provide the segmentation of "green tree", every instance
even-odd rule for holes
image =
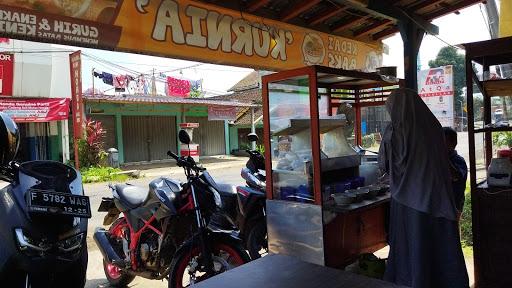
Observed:
[[[453,66],[454,88],[454,103],[455,115],[459,116],[462,115],[460,101],[463,103],[467,103],[463,96],[463,92],[462,88],[466,86],[465,71],[465,59],[464,55],[458,53],[457,49],[451,46],[447,46],[440,49],[435,59],[428,62],[430,68],[434,68],[442,66],[451,65]]]

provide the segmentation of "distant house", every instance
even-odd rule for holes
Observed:
[[[235,121],[230,122],[229,128],[230,134],[230,142],[231,152],[233,153],[239,150],[243,150],[251,146],[247,139],[247,134],[251,133],[251,121],[252,117],[251,113],[251,109],[254,109],[254,120],[256,128],[256,132],[260,138],[260,144],[262,144],[263,138],[263,121],[262,110],[261,106],[256,108],[244,108],[240,110]],[[230,101],[262,105],[261,75],[269,74],[267,72],[259,71],[254,71],[248,75],[228,90],[231,94],[212,97],[207,99],[212,99]]]

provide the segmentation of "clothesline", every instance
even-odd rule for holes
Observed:
[[[101,72],[93,69],[93,77],[102,79],[103,83],[114,87],[116,92],[124,92],[128,89],[133,89],[134,94],[148,95],[151,90],[151,94],[156,93],[156,87],[155,87],[157,79],[155,76],[150,77],[151,84],[145,75],[141,74],[135,77],[128,74],[122,74],[116,75],[106,72]],[[191,80],[168,76],[162,73],[158,74],[159,82],[164,82],[166,84],[165,88],[167,96],[172,96],[184,98],[190,96],[191,91],[202,91],[202,79],[198,80]],[[160,78],[166,79],[164,81]]]

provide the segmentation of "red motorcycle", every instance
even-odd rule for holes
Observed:
[[[94,234],[94,238],[103,256],[104,270],[109,283],[115,287],[126,286],[137,276],[152,279],[169,279],[169,288],[179,288],[188,286],[250,261],[249,257],[243,248],[241,240],[237,238],[237,231],[227,231],[210,224],[211,217],[222,208],[222,201],[213,179],[205,170],[197,165],[191,157],[179,157],[172,152],[168,152],[185,171],[187,182],[182,184],[171,179],[162,177],[151,181],[149,190],[126,184],[111,187],[113,198],[103,198],[99,211],[108,213],[105,217],[103,225],[111,225],[108,230],[99,227]],[[182,130],[179,134],[180,142],[187,144],[191,141],[188,134]],[[122,212],[124,217],[118,218]]]

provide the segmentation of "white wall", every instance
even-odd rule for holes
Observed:
[[[69,98],[71,91],[68,53],[56,52],[47,52],[58,50],[55,45],[16,40],[11,39],[9,44],[4,43],[0,44],[0,51],[4,52],[9,52],[14,51],[15,64],[14,71],[13,96],[18,97]]]

